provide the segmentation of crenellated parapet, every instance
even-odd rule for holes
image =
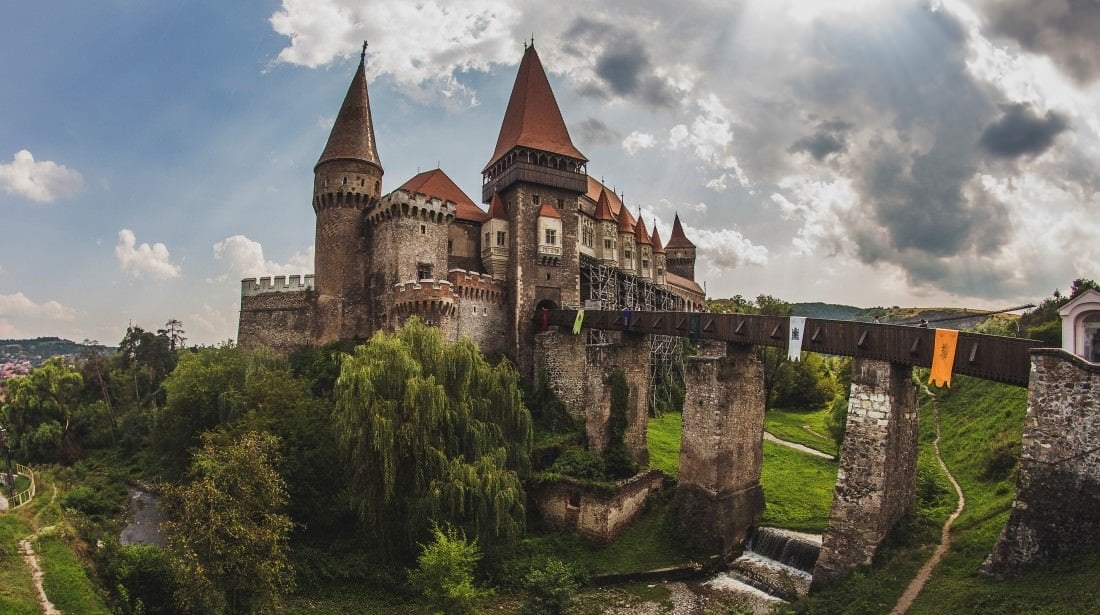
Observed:
[[[383,221],[398,217],[412,218],[435,223],[449,223],[456,217],[457,205],[453,201],[443,200],[420,193],[411,193],[403,189],[397,189],[384,197],[372,208],[368,210],[366,217],[368,224],[375,225]]]
[[[468,271],[460,269],[451,269],[448,273],[448,279],[453,286],[455,295],[463,300],[468,300],[488,303],[503,304],[506,296],[504,281],[488,274]]]
[[[254,278],[246,278],[241,280],[241,296],[246,297],[270,293],[280,293],[308,291],[314,290],[314,274],[281,276]]]
[[[429,321],[440,316],[450,316],[455,310],[455,295],[453,286],[448,280],[424,279],[399,283],[394,285],[394,298],[393,305],[395,312],[401,315],[419,314]]]

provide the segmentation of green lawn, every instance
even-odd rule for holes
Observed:
[[[9,614],[40,614],[29,568],[25,564],[19,551],[18,542],[32,532],[30,525],[18,512],[0,514],[0,613]]]
[[[829,435],[826,419],[829,413],[829,409],[809,410],[772,408],[765,415],[765,429],[778,438],[807,446],[834,456],[838,454],[839,448]],[[807,430],[807,425],[813,432]]]
[[[82,565],[70,548],[57,536],[46,536],[35,541],[34,547],[44,574],[43,584],[50,601],[63,613],[97,614],[110,615],[111,611],[106,607],[97,587],[92,583]]]
[[[764,442],[764,457],[761,480],[767,505],[763,521],[766,525],[811,532],[822,532],[827,524],[838,468],[834,462],[768,442]],[[649,420],[648,441],[651,466],[673,476],[677,475],[682,420],[680,414],[671,412]],[[790,413],[803,417],[802,413]]]

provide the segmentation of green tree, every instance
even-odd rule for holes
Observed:
[[[10,380],[8,384],[8,403],[3,406],[1,421],[10,431],[10,442],[21,458],[30,461],[59,461],[70,463],[82,456],[78,434],[88,421],[80,400],[83,382],[80,372],[68,365],[59,357],[53,357],[29,373],[26,377]]]
[[[1051,296],[1044,299],[1033,309],[1023,314],[1019,322],[1024,337],[1043,341],[1052,347],[1060,347],[1062,342],[1061,335],[1061,320],[1057,310],[1080,294],[1090,289],[1100,290],[1100,286],[1093,279],[1077,278],[1071,284],[1070,291],[1068,296],[1062,294],[1057,288]]]
[[[417,560],[417,568],[410,573],[410,582],[427,600],[436,612],[448,615],[460,615],[476,613],[477,600],[489,593],[474,586],[474,571],[481,557],[480,551],[476,543],[466,539],[465,535],[451,527],[444,531],[435,525],[432,529],[432,541],[426,545],[421,545],[422,551]]]
[[[607,446],[604,452],[605,467],[608,475],[616,479],[622,479],[633,475],[637,469],[637,465],[631,457],[625,443],[625,435],[628,425],[629,386],[623,370],[615,370],[610,376],[610,413],[608,425],[609,437]]]
[[[166,526],[168,536],[166,548],[178,581],[176,600],[183,611],[197,613],[267,613],[280,594],[293,588],[292,569],[288,561],[289,537],[292,526],[290,518],[282,512],[288,502],[285,483],[276,470],[278,444],[275,437],[261,432],[249,432],[230,438],[214,432],[203,435],[203,447],[195,453],[187,483],[169,489],[165,501],[171,520]]]
[[[432,521],[463,529],[487,550],[500,543],[511,543],[522,534],[525,516],[525,496],[520,479],[529,472],[532,435],[531,416],[522,403],[515,370],[506,362],[490,367],[474,344],[465,339],[453,344],[445,343],[439,330],[414,320],[392,335],[380,333],[342,358],[341,371],[335,387],[335,422],[346,459],[352,500],[368,532],[392,555],[408,555],[427,534]]]
[[[548,559],[541,566],[533,568],[524,578],[523,586],[528,596],[521,611],[525,615],[560,615],[569,612],[581,583],[582,575],[574,566],[556,559]]]

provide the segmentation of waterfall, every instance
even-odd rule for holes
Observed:
[[[812,577],[812,571],[821,550],[821,536],[814,535],[775,528],[761,527],[752,532],[744,553],[731,564],[730,570],[722,575],[724,585],[740,584],[765,593],[777,599],[791,600],[808,593]]]

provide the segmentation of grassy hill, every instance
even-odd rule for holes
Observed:
[[[36,366],[46,359],[54,356],[69,355],[78,355],[88,350],[89,346],[66,339],[55,337],[40,337],[31,339],[0,339],[0,357],[6,357],[16,360],[29,359]],[[100,345],[92,347],[101,352],[112,353],[116,348],[110,348]]]

